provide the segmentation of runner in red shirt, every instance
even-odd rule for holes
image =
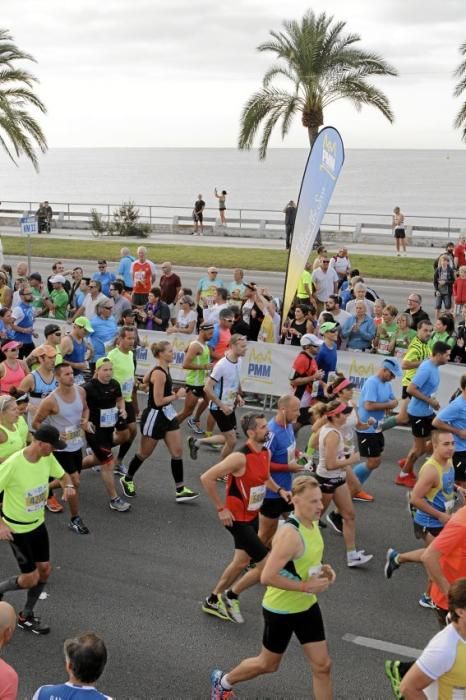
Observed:
[[[268,436],[268,426],[264,415],[246,414],[241,421],[242,429],[248,439],[242,450],[231,454],[203,474],[200,479],[207,493],[216,506],[220,521],[233,536],[235,549],[233,560],[224,571],[213,591],[204,602],[202,610],[221,619],[240,623],[244,622],[239,606],[239,594],[259,581],[261,572],[269,550],[258,537],[259,512],[266,493],[267,488],[281,496],[288,503],[291,499],[291,493],[278,486],[270,475],[270,451],[264,446]],[[228,476],[225,504],[217,493],[217,480]],[[237,580],[250,561],[256,562],[256,567]]]
[[[292,369],[290,375],[290,382],[291,386],[294,390],[294,394],[300,401],[300,415],[297,422],[294,424],[295,434],[302,426],[310,424],[309,407],[316,396],[317,398],[317,391],[324,374],[324,370],[319,370],[315,359],[314,358],[323,342],[323,341],[313,334],[304,334],[300,341],[302,349],[293,362]]]

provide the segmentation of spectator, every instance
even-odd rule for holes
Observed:
[[[262,289],[260,292],[258,290],[256,297],[256,302],[263,314],[263,319],[259,331],[257,340],[261,342],[274,343],[278,342],[280,334],[280,317],[277,311],[277,305],[267,290]]]
[[[194,204],[192,215],[193,216],[194,230],[192,231],[192,235],[202,235],[204,230],[203,225],[203,214],[205,207],[205,202],[203,199],[202,194],[199,194],[197,199]]]
[[[147,330],[154,330],[165,331],[168,327],[170,320],[170,310],[167,304],[161,300],[161,289],[154,286],[149,293],[148,297],[148,301],[144,308],[144,310],[140,312],[139,317]]]
[[[404,255],[406,255],[406,237],[404,221],[404,214],[401,212],[400,207],[395,207],[393,211],[392,220],[392,227],[394,234],[396,249],[397,256],[400,256],[400,247]]]
[[[230,307],[230,310],[234,316],[234,321],[231,330],[231,335],[237,334],[242,335],[247,337],[249,330],[249,325],[243,320],[240,307],[235,305]]]
[[[3,700],[16,700],[18,691],[18,676],[16,671],[2,659],[0,659],[0,698]],[[2,649],[9,643],[13,636],[16,628],[16,614],[14,609],[8,602],[0,602],[0,649]]]
[[[129,249],[127,247],[123,247],[120,251],[120,256],[121,256],[117,270],[117,276],[123,280],[125,291],[132,293],[133,291],[133,278],[131,272],[132,265],[135,259],[130,253]]]
[[[328,300],[325,305],[326,312],[330,313],[333,320],[341,326],[351,315],[351,314],[344,310],[340,309],[340,297],[336,294],[331,294]],[[319,318],[319,323],[322,323],[323,321],[322,317],[325,312],[322,313]]]
[[[35,317],[46,315],[48,311],[47,310],[46,302],[43,294],[44,290],[43,289],[42,278],[40,274],[34,271],[28,278],[29,285],[33,296],[33,301],[32,305],[34,310]]]
[[[28,356],[34,349],[33,335],[38,336],[34,331],[34,314],[32,305],[33,297],[30,287],[26,287],[20,291],[20,302],[12,311],[12,317],[13,319],[12,328],[14,332],[14,340],[22,344],[19,353],[19,358],[21,359]]]
[[[358,282],[355,284],[353,284],[354,298],[347,303],[345,308],[347,312],[353,315],[355,314],[355,308],[357,300],[363,300],[365,304],[367,313],[371,316],[375,315],[374,314],[374,302],[366,297],[367,290],[367,286],[362,282]]]
[[[2,272],[7,276],[7,284],[10,289],[13,289],[13,278],[12,269],[11,265],[4,263],[3,263],[1,267]]]
[[[61,275],[66,278],[67,276],[71,274],[71,271],[65,271],[65,267],[63,261],[56,261],[52,266],[52,275],[48,276],[47,283],[48,292],[51,293],[53,286],[50,281],[51,277],[57,275]],[[71,290],[71,286],[70,282],[66,279],[64,286],[65,291],[69,294]]]
[[[76,700],[84,698],[88,700],[109,700],[108,696],[101,693],[94,687],[95,682],[100,678],[107,662],[107,650],[104,640],[92,632],[87,632],[74,639],[67,639],[64,644],[65,666],[68,677],[68,682],[62,684],[41,686],[36,691],[32,700],[51,700],[57,698],[72,698]]]
[[[133,283],[133,296],[132,301],[135,306],[142,307],[147,303],[149,293],[156,280],[156,267],[154,263],[147,258],[147,250],[143,245],[137,248],[137,259],[132,263],[131,272]]]
[[[412,292],[408,297],[407,301],[408,307],[405,311],[405,313],[409,313],[411,318],[411,327],[417,329],[419,321],[426,321],[430,323],[430,319],[428,315],[422,308],[422,297],[420,294]]]
[[[324,259],[328,258],[328,255],[327,250],[325,246],[320,244],[317,248],[317,256],[314,261],[312,265],[312,270],[314,270],[320,267],[321,267],[322,263]]]
[[[82,305],[76,309],[72,318],[73,322],[77,317],[85,315],[89,320],[95,315],[97,306],[98,304],[107,300],[108,299],[101,291],[101,284],[99,281],[93,280],[89,282],[88,287],[89,291],[84,298]]]
[[[257,341],[258,336],[264,315],[257,303],[257,285],[253,282],[244,284],[246,288],[244,293],[245,299],[242,309],[243,320],[249,325],[248,340]]]
[[[233,272],[233,280],[228,286],[229,295],[231,300],[239,301],[242,299],[245,291],[245,286],[243,282],[244,275],[244,271],[240,268],[236,268]]]
[[[124,310],[131,309],[131,304],[128,299],[123,296],[124,286],[122,282],[118,280],[111,283],[109,291],[110,293],[110,297],[113,302],[113,315],[118,325],[121,318],[121,315]]]
[[[459,323],[457,327],[456,334],[456,343],[452,350],[451,357],[451,362],[466,364],[466,303],[463,307],[462,312],[463,318]]]
[[[347,278],[348,274],[351,270],[351,265],[350,260],[348,256],[348,250],[346,247],[342,246],[338,251],[336,255],[331,258],[330,263],[330,267],[334,269],[338,276],[338,287],[339,289]]]
[[[203,321],[210,324],[218,321],[220,311],[225,308],[229,308],[228,299],[228,289],[220,287],[217,290],[215,298],[214,303],[203,310]]]
[[[218,269],[214,266],[212,266],[207,269],[207,277],[203,277],[199,280],[196,293],[196,303],[203,308],[207,307],[210,303],[213,305],[217,290],[220,287],[224,288],[225,286],[222,280],[218,279]]]
[[[461,266],[459,269],[459,275],[455,282],[453,286],[453,292],[455,307],[455,315],[461,315],[463,305],[466,303],[466,266]]]
[[[328,257],[324,256],[322,259],[320,266],[313,271],[312,276],[313,295],[317,312],[321,313],[331,294],[336,294],[338,290],[338,276],[334,269],[329,266],[330,261]]]
[[[454,266],[457,271],[461,266],[466,266],[466,237],[463,235],[461,235],[457,244],[454,249]]]
[[[113,302],[104,296],[104,300],[99,302],[96,307],[96,315],[90,319],[93,331],[90,335],[90,340],[94,349],[93,364],[99,359],[105,357],[107,353],[111,348],[118,331],[117,324],[112,314],[113,308]]]
[[[392,305],[386,305],[382,312],[382,322],[377,326],[376,335],[373,341],[373,348],[378,354],[385,355],[389,355],[393,354],[390,348],[392,339],[398,329],[396,318],[398,314],[398,311],[396,307]]]
[[[434,278],[433,282],[435,291],[435,301],[436,317],[438,317],[443,304],[445,311],[450,311],[452,307],[452,301],[453,287],[455,280],[455,274],[453,269],[449,263],[449,259],[447,255],[442,255],[438,266],[434,273]]]
[[[197,314],[194,308],[194,301],[192,297],[185,295],[180,300],[180,309],[178,313],[175,325],[168,327],[166,332],[170,334],[174,333],[193,334],[197,323]]]
[[[347,303],[355,298],[354,293],[354,288],[358,283],[363,282],[363,278],[358,275],[352,275],[356,271],[353,270],[347,283],[345,281],[342,285],[339,291],[340,301],[340,306],[346,310]]]
[[[107,262],[104,258],[98,261],[98,272],[94,273],[91,279],[101,282],[101,291],[105,296],[110,297],[110,284],[117,279],[113,272],[108,271],[107,266]]]
[[[28,266],[26,262],[18,262],[16,268],[16,279],[20,278],[24,278],[28,276]]]
[[[448,313],[440,316],[435,322],[434,327],[434,331],[428,343],[431,350],[436,342],[441,341],[446,344],[452,349],[456,343],[456,337],[453,318]]]
[[[78,288],[75,292],[74,297],[73,313],[82,306],[85,300],[86,295],[90,293],[89,287],[90,281],[90,277],[82,277]]]
[[[226,198],[227,194],[228,194],[226,190],[222,190],[220,194],[218,194],[217,188],[214,188],[214,193],[215,197],[219,200],[219,214],[222,226],[226,226],[226,220],[225,216],[226,206]]]
[[[440,254],[434,261],[433,266],[435,271],[438,266],[441,258],[445,255],[448,257],[450,266],[454,269],[455,268],[454,257],[454,250],[455,244],[452,242],[448,242],[445,248],[445,252]]]
[[[311,303],[312,297],[312,263],[309,261],[307,261],[304,269],[300,277],[296,294],[297,304],[307,304]]]
[[[355,302],[355,314],[350,317],[344,324],[341,331],[342,337],[347,339],[347,350],[357,350],[364,351],[372,347],[372,342],[376,332],[376,327],[373,320],[366,310],[366,305],[365,301],[360,299]]]
[[[291,316],[287,319],[282,327],[282,333],[284,336],[284,344],[299,347],[302,336],[306,335],[307,327],[307,318],[306,320],[307,307],[303,305],[298,305],[291,309],[290,312]]]
[[[83,279],[83,270],[80,266],[73,268],[72,273],[72,280],[71,287],[69,295],[69,302],[71,308],[75,309],[77,305],[79,306],[80,304],[76,302],[76,296],[80,289],[81,280]]]
[[[382,315],[383,310],[385,306],[385,301],[381,298],[377,298],[374,302],[373,314],[373,318],[374,322],[377,326],[381,324],[383,320]],[[367,303],[367,297],[366,300]]]
[[[283,211],[285,215],[285,222],[286,244],[286,249],[290,249],[292,241],[294,227],[296,216],[297,208],[295,202],[292,200],[290,200]]]
[[[177,311],[175,304],[177,297],[182,285],[180,278],[177,274],[173,272],[171,262],[165,262],[161,264],[162,275],[160,278],[161,300],[170,306],[170,317],[173,323],[177,316]]]
[[[18,306],[21,300],[20,292],[27,287],[29,287],[28,278],[26,277],[17,277],[14,284],[14,290],[12,300],[12,308]]]
[[[5,307],[10,308],[12,301],[12,292],[8,285],[8,277],[6,273],[0,270],[0,307]]]
[[[13,321],[12,313],[11,309],[7,308],[0,308],[0,340],[10,339],[10,340],[14,338],[14,331],[12,327]]]
[[[64,288],[64,285],[66,281],[62,275],[55,275],[50,278],[50,282],[52,285],[53,289],[45,303],[49,312],[49,316],[61,320],[67,320],[67,313],[69,302],[69,297]]]

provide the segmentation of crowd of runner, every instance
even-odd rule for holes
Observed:
[[[407,562],[426,566],[426,582],[418,603],[435,611],[442,629],[415,664],[387,661],[386,669],[395,697],[448,699],[466,698],[466,377],[458,366],[458,390],[449,403],[441,406],[438,399],[442,364],[465,361],[465,299],[461,297],[466,271],[466,241],[439,257],[434,279],[437,319],[432,321],[422,307],[422,296],[411,291],[403,313],[379,297],[352,268],[346,248],[331,257],[323,247],[314,262],[307,263],[288,317],[281,323],[280,301],[235,270],[231,280],[218,280],[218,269],[210,266],[194,290],[185,287],[169,262],[161,264],[161,277],[142,246],[134,257],[124,248],[116,274],[110,272],[104,259],[88,278],[80,267],[67,271],[59,260],[46,281],[19,262],[14,279],[7,264],[0,273],[0,333],[3,358],[0,364],[0,491],[2,495],[1,539],[9,542],[20,572],[0,581],[0,600],[11,591],[25,590],[26,600],[15,621],[20,629],[40,635],[50,631],[34,611],[52,570],[44,511],[69,511],[69,530],[84,537],[92,528],[92,513],[79,498],[83,470],[99,471],[108,508],[118,513],[129,512],[137,492],[137,473],[162,440],[170,455],[176,505],[199,499],[200,493],[185,485],[183,458],[187,451],[194,461],[205,446],[221,450],[218,462],[201,475],[202,487],[216,509],[220,525],[232,533],[234,556],[205,598],[201,610],[223,622],[244,623],[239,596],[254,584],[264,584],[264,631],[260,653],[228,671],[212,671],[211,697],[217,700],[233,698],[236,684],[277,669],[294,632],[311,668],[314,696],[319,700],[332,698],[331,663],[317,597],[336,581],[335,571],[324,562],[322,530],[328,526],[341,535],[348,569],[370,567],[373,555],[360,548],[353,501],[373,502],[367,483],[383,459],[385,433],[398,426],[410,426],[413,443],[394,482],[408,492],[415,536],[424,546],[408,552],[396,541],[386,554],[385,575],[390,580]],[[277,342],[297,346],[289,375],[290,391],[277,400],[275,415],[269,420],[259,411],[236,414],[244,403],[240,366],[250,341]],[[341,349],[381,354],[380,368],[367,379],[357,396],[353,383],[338,370]],[[136,371],[140,329],[164,331],[150,347],[155,363],[143,376]],[[186,335],[184,384],[174,382],[170,373],[174,355],[170,337]],[[16,697],[2,694],[2,681],[12,682],[6,663],[0,666],[0,698]],[[307,442],[304,450],[297,449],[296,435],[305,425]],[[9,611],[0,610],[0,647],[3,617],[9,630]],[[191,434],[184,444],[180,427],[185,420]],[[402,394],[396,397],[392,381],[400,377]],[[450,278],[452,289],[449,304],[443,289]],[[46,317],[40,339],[36,318]],[[81,685],[75,674],[70,684]]]

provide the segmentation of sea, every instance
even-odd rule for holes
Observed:
[[[227,210],[243,210],[243,216],[260,217],[260,212],[281,211],[290,199],[297,200],[302,176],[309,153],[308,149],[275,148],[268,151],[266,160],[260,161],[256,150],[242,151],[232,148],[52,148],[40,158],[40,170],[37,174],[28,160],[23,159],[15,166],[0,149],[0,208],[8,208],[10,202],[31,203],[32,207],[46,198],[56,211],[64,209],[67,203],[88,210],[95,205],[117,205],[131,200],[139,205],[151,205],[167,212],[183,207],[191,208],[198,194],[202,194],[208,208],[218,208],[213,192],[214,187],[227,190]],[[329,210],[335,212],[389,216],[395,206],[400,206],[407,219],[426,220],[432,217],[466,218],[466,150],[378,150],[348,149],[342,171],[333,196]]]

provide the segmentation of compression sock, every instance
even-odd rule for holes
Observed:
[[[237,600],[239,597],[239,595],[234,593],[231,589],[226,592],[226,597],[231,600]]]
[[[382,422],[381,427],[382,431],[385,431],[394,428],[397,424],[397,417],[395,416],[389,416]]]
[[[124,459],[124,458],[128,452],[132,444],[131,440],[120,445],[118,453],[118,459],[121,463]]]
[[[232,685],[228,682],[228,675],[226,674],[224,674],[221,679],[220,683],[221,687],[225,690],[230,690],[232,689]]]
[[[353,468],[353,472],[359,480],[361,484],[364,484],[371,475],[371,470],[368,469],[365,463],[359,463]]]
[[[27,598],[25,606],[23,612],[24,617],[27,617],[33,615],[33,609],[45,587],[45,582],[39,582],[37,585],[31,588],[27,592]]]
[[[178,458],[171,458],[171,468],[172,474],[175,484],[177,490],[181,490],[184,486],[184,478],[183,463],[182,459]]]
[[[129,465],[128,469],[128,473],[125,477],[125,481],[132,481],[135,474],[142,464],[144,459],[140,458],[138,454],[135,454],[132,459]]]
[[[1,582],[0,583],[0,600],[5,592],[15,590],[21,590],[21,588],[17,582],[18,576],[14,576]]]

